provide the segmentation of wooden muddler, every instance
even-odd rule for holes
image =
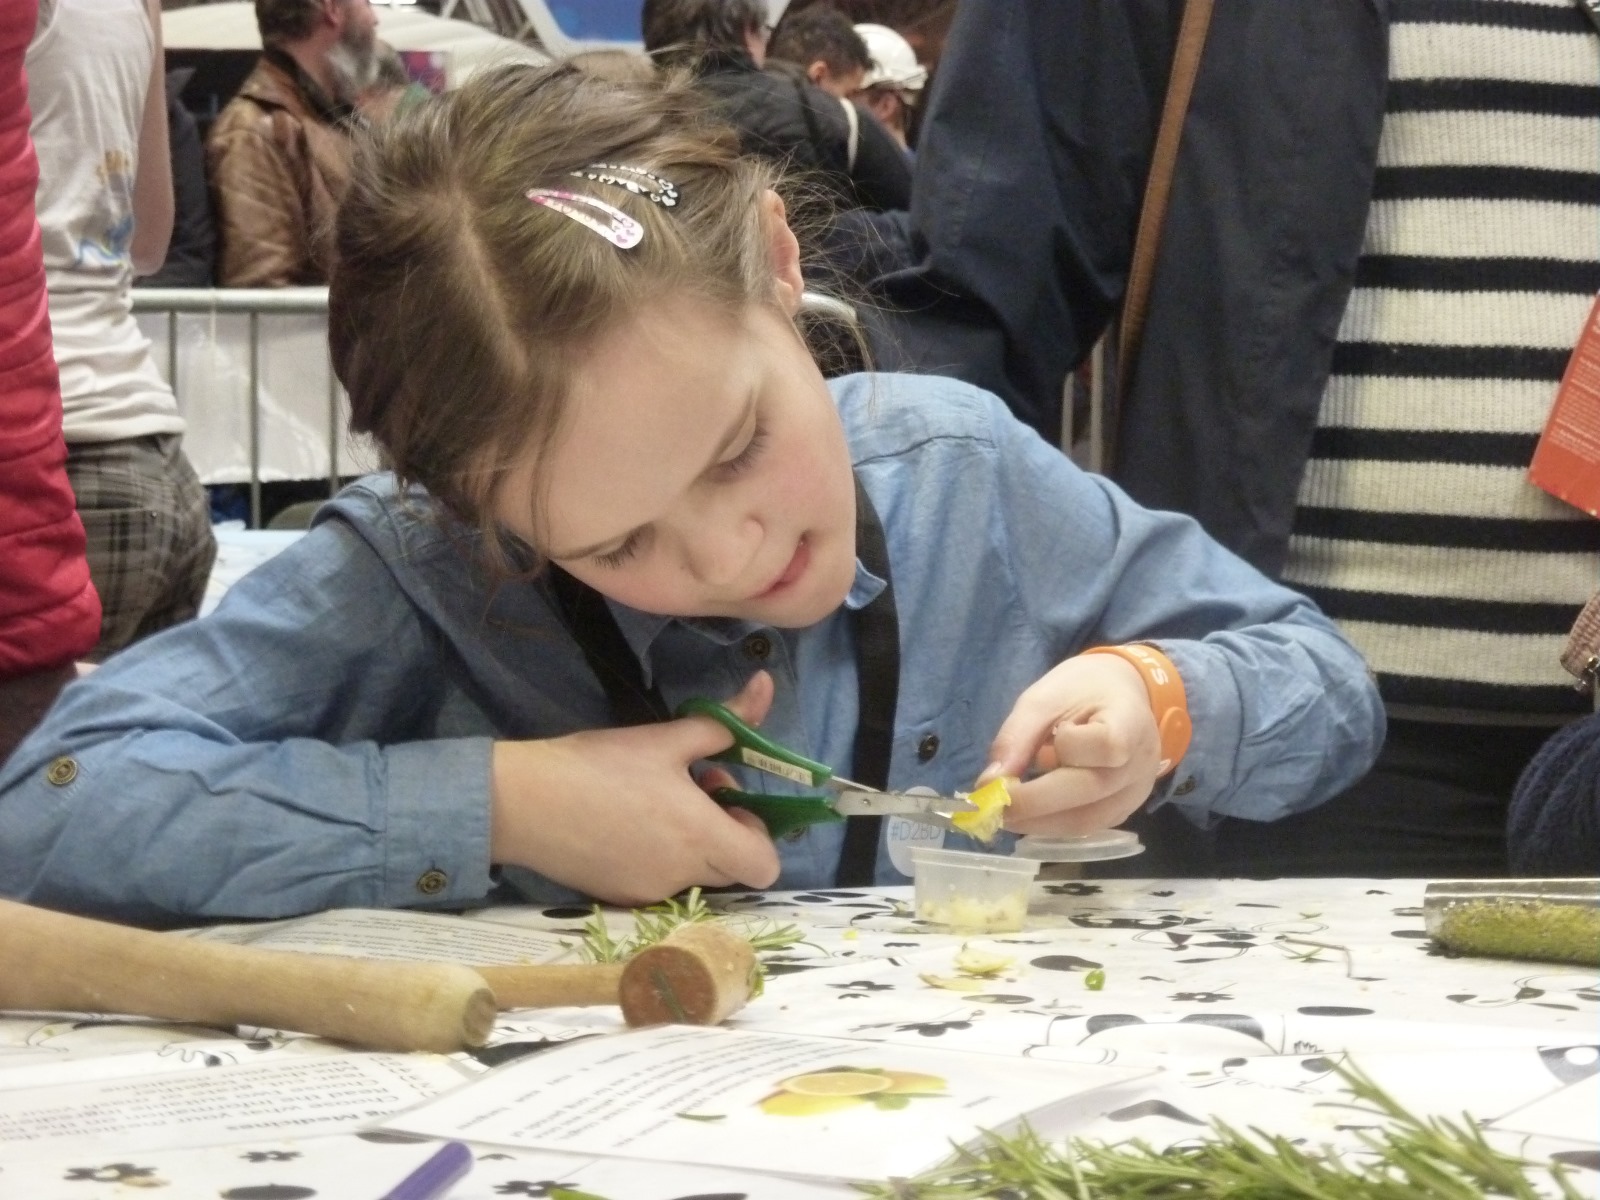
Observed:
[[[715,923],[697,923],[680,927],[661,942],[644,949],[628,960],[621,979],[619,1000],[627,1025],[637,1026],[667,1023],[711,1025],[719,1023],[749,1001],[755,980],[755,952],[747,939]]]
[[[500,1008],[600,1005],[620,1004],[627,1024],[635,1026],[661,1023],[716,1024],[744,1005],[750,997],[754,975],[754,951],[746,939],[714,923],[694,923],[677,928],[662,941],[639,952],[625,963],[473,967],[490,984]]]
[[[482,978],[470,968],[454,964],[387,962],[268,950],[162,934],[0,900],[0,1009],[130,1014],[208,1025],[252,1025],[298,1031],[381,1050],[450,1052],[484,1043],[494,1019],[495,998]]]
[[[624,963],[504,965],[474,965],[471,969],[487,982],[493,993],[500,1009],[611,1005],[617,1004]]]

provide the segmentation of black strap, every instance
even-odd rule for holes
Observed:
[[[875,788],[887,788],[897,706],[900,659],[898,622],[883,526],[858,476],[856,480],[857,526],[857,554],[868,571],[884,579],[887,587],[867,605],[852,613],[858,675],[858,722],[852,757],[852,779]],[[835,879],[836,887],[864,887],[874,882],[877,852],[881,836],[882,817],[874,816],[848,820]]]
[[[889,585],[872,602],[851,614],[858,666],[858,728],[853,749],[851,779],[878,788],[887,787],[898,693],[899,669],[899,634],[885,536],[875,509],[857,477],[857,553],[866,569]],[[602,595],[552,564],[548,574],[558,611],[606,694],[616,721],[624,726],[667,720],[671,715],[658,689],[645,683],[640,665]],[[874,817],[849,820],[835,880],[840,887],[866,886],[873,883],[882,818]]]
[[[548,575],[560,615],[583,653],[586,661],[607,695],[615,721],[624,727],[668,720],[672,716],[658,688],[646,684],[638,661],[602,595],[558,567],[550,565]]]

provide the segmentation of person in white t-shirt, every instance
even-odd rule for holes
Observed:
[[[131,313],[132,278],[159,269],[172,231],[173,208],[158,0],[44,0],[26,58],[32,136],[41,165],[36,205],[41,229],[54,348],[61,382],[68,471],[87,536],[89,566],[104,608],[99,640],[90,658],[101,659],[136,639],[196,614],[215,552],[206,494],[181,449],[184,421]]]

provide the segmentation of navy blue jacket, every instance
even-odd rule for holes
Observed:
[[[1388,26],[1385,0],[1227,0],[1217,4],[1185,127],[1142,348],[1120,425],[1114,475],[1142,504],[1192,513],[1218,539],[1272,575],[1281,569],[1301,478],[1364,232],[1387,88]],[[918,264],[879,281],[892,300],[910,312],[886,316],[880,366],[957,374],[1003,396],[1016,413],[1053,440],[1059,436],[1062,384],[1119,308],[1182,8],[1179,0],[963,0],[937,72],[915,166],[910,246]]]
[[[1562,728],[1545,744],[1521,776],[1512,801],[1508,825],[1508,846],[1511,870],[1515,875],[1553,877],[1593,876],[1600,872],[1600,713]]]

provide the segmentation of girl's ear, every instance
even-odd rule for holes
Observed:
[[[786,211],[782,199],[773,191],[767,189],[761,200],[762,214],[775,281],[776,296],[782,308],[792,318],[799,310],[804,288],[801,271],[798,241],[786,221]]]

